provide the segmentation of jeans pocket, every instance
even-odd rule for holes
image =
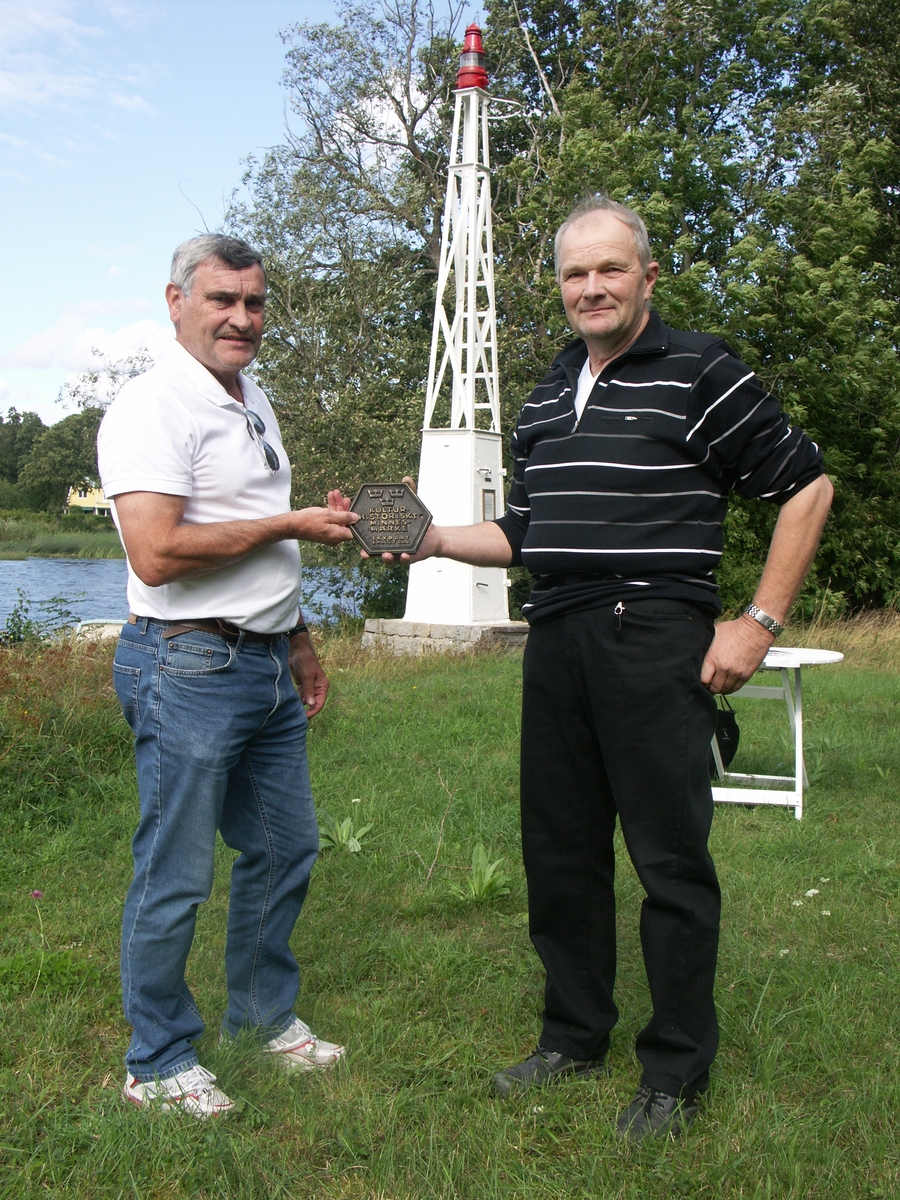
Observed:
[[[113,662],[113,676],[114,688],[120,703],[125,718],[132,730],[136,730],[140,722],[139,688],[141,671],[139,667],[133,667]]]
[[[234,646],[216,635],[191,632],[179,635],[165,641],[165,658],[160,669],[167,675],[182,677],[195,677],[223,673],[231,667],[235,659]]]

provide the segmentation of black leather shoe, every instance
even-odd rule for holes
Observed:
[[[675,1097],[641,1084],[630,1104],[619,1114],[616,1124],[618,1134],[632,1141],[638,1141],[646,1137],[680,1136],[694,1120],[699,1109],[699,1095],[695,1094],[691,1099]]]
[[[577,1060],[539,1046],[532,1055],[523,1062],[495,1074],[493,1084],[495,1094],[505,1097],[532,1087],[544,1086],[559,1078],[568,1076],[585,1077],[607,1073],[606,1058],[587,1060]]]

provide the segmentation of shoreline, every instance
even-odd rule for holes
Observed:
[[[24,561],[34,558],[46,559],[109,560],[125,560],[124,552],[120,547],[106,551],[102,548],[83,548],[76,550],[66,550],[54,552],[43,552],[30,549],[26,550],[12,549],[0,546],[0,561]]]

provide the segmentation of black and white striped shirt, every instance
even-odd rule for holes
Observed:
[[[514,564],[523,563],[538,579],[523,613],[530,621],[632,594],[688,600],[716,613],[720,610],[714,571],[723,551],[722,527],[729,489],[782,504],[823,472],[819,447],[790,424],[778,404],[721,338],[668,328],[654,310],[640,336],[625,354],[609,363],[598,376],[580,421],[576,419],[574,399],[587,348],[581,339],[562,351],[523,407],[512,440],[514,471],[506,515],[498,520],[513,548]]]

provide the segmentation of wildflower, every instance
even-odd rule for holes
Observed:
[[[826,916],[830,916],[832,911],[828,910],[822,910],[822,911],[821,915]]]
[[[830,877],[820,877],[819,883],[826,883],[830,882]]]
[[[799,907],[803,906],[803,901],[799,899],[797,899],[791,902],[794,907]]]
[[[357,804],[361,803],[361,798],[353,798],[350,803]]]
[[[30,897],[35,900],[40,900],[43,896],[43,890],[35,889],[30,892]]]
[[[782,949],[779,953],[779,957],[783,957],[789,954],[791,950],[787,949]]]
[[[812,888],[805,892],[805,896],[808,898],[815,896],[819,894],[819,889]]]

